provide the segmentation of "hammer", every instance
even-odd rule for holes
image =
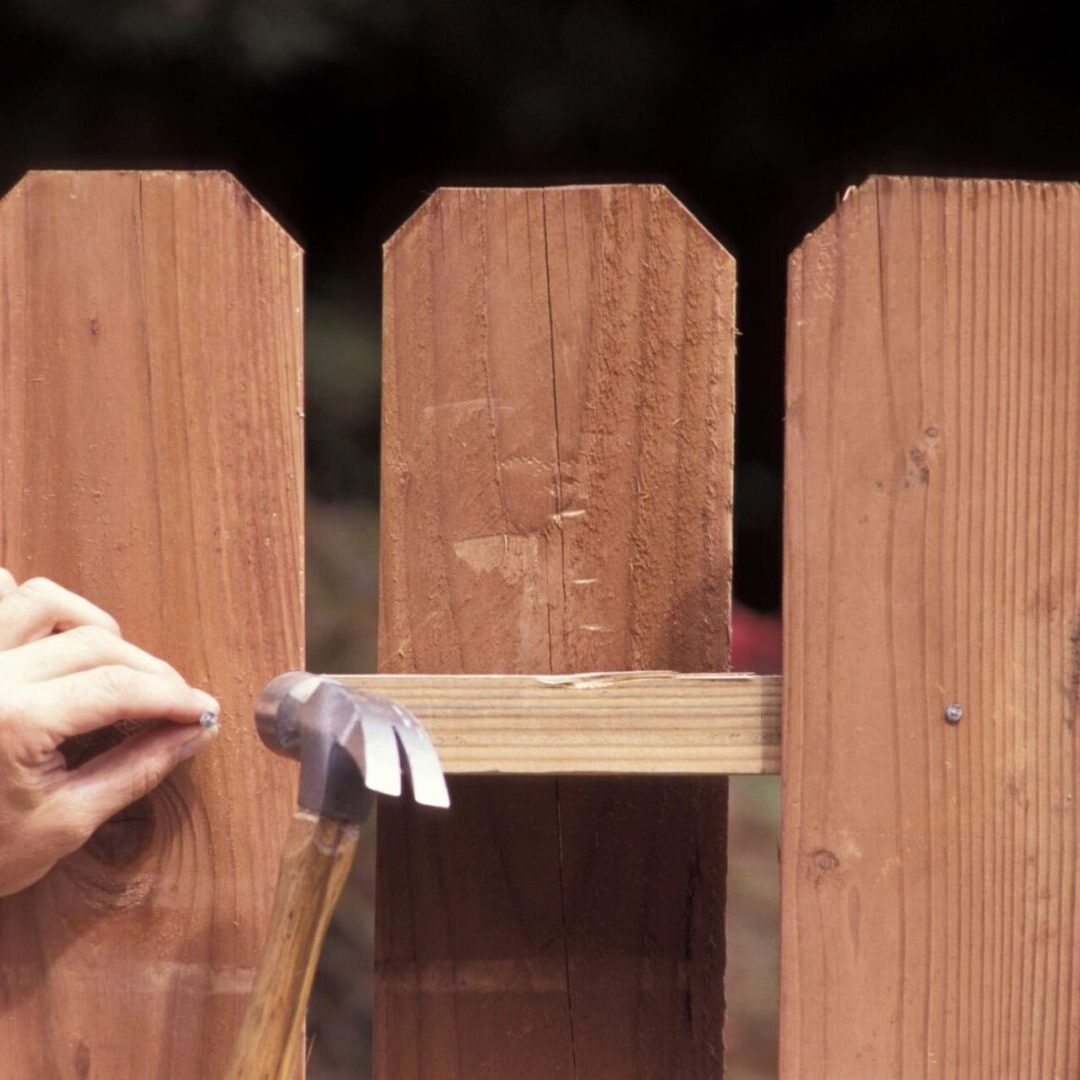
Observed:
[[[295,671],[273,679],[258,696],[255,721],[261,739],[274,752],[300,761],[298,808],[288,831],[273,903],[269,935],[227,1076],[229,1080],[287,1080],[292,1076],[302,1023],[325,931],[355,857],[360,828],[370,812],[376,793],[400,797],[403,771],[407,774],[415,801],[429,806],[449,807],[449,795],[437,754],[421,725],[407,709],[378,695],[349,690],[332,679]]]

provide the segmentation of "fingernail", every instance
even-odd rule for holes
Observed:
[[[221,709],[219,703],[212,695],[201,690],[196,689],[194,692],[196,697],[202,706],[205,713],[220,715]]]

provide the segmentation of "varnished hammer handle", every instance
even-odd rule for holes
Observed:
[[[326,928],[349,873],[356,851],[360,826],[320,817],[302,810],[294,815],[287,837],[274,899],[269,935],[226,1080],[292,1080],[304,1016]]]

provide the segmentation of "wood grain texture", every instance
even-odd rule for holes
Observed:
[[[224,1073],[265,934],[279,853],[293,805],[291,768],[260,748],[250,716],[255,693],[275,673],[302,665],[301,255],[296,246],[232,178],[220,173],[30,173],[0,204],[0,562],[20,577],[41,574],[57,579],[115,614],[129,640],[168,659],[193,682],[217,694],[223,705],[222,732],[213,749],[178,770],[152,797],[122,815],[31,890],[0,902],[0,1072],[27,1077],[208,1078]]]
[[[288,1080],[293,1077],[311,988],[327,927],[354,862],[361,826],[323,818],[301,810],[292,816],[275,891],[267,942],[230,1065],[226,1080]]]
[[[1080,968],[1075,960],[1078,899],[1076,718],[1080,680],[1080,583],[1077,567],[1080,449],[1080,189],[1076,185],[878,178],[853,191],[792,257],[789,308],[785,595],[781,1068],[785,1077],[864,1080],[868,1077],[1073,1077],[1080,1071]],[[965,710],[959,725],[944,722],[951,702]]]
[[[384,696],[407,707],[426,728],[447,774],[646,774],[719,775],[778,773],[781,677],[740,674],[688,674],[657,672],[616,672],[557,676],[471,675],[385,675],[331,676],[349,687]]]
[[[722,670],[728,665],[734,274],[732,259],[663,188],[642,186],[521,190],[444,190],[435,194],[388,242],[384,262],[384,395],[380,666],[385,671],[496,673],[631,669]],[[389,1078],[720,1076],[722,1065],[726,781],[689,779],[581,780],[460,778],[452,784],[453,812],[446,816],[384,803],[379,810],[376,1035],[376,1075]]]

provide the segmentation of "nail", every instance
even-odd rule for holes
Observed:
[[[945,713],[946,722],[952,725],[958,724],[963,717],[964,711],[961,705],[954,703],[947,706]]]
[[[203,729],[215,729],[219,724],[219,715],[214,712],[208,711],[203,713],[199,720],[199,726]]]

